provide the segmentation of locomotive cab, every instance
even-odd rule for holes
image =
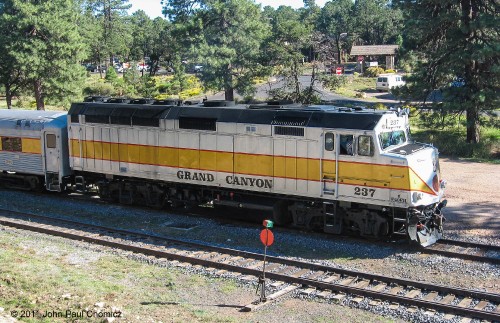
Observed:
[[[439,165],[438,150],[431,145],[413,142],[410,137],[408,117],[406,112],[388,115],[385,122],[381,122],[380,126],[377,130],[377,142],[381,158],[398,167],[394,168],[390,176],[393,180],[389,201],[394,208],[406,210],[406,217],[394,217],[394,221],[399,223],[411,240],[415,240],[423,246],[427,246],[432,244],[442,237],[443,216],[441,210],[446,205],[446,201],[441,202],[445,187],[445,181],[441,179]]]

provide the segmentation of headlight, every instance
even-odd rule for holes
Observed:
[[[432,183],[433,181],[433,188],[435,192],[439,192],[439,190],[440,186],[439,181],[437,173],[433,178]]]

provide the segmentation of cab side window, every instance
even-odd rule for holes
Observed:
[[[333,151],[334,149],[334,134],[332,133],[326,133],[325,136],[325,150],[329,151]]]
[[[358,155],[363,156],[373,156],[374,152],[374,146],[373,141],[371,136],[362,135],[358,137]]]
[[[354,136],[352,135],[340,135],[340,149],[339,154],[342,155],[348,155],[353,156],[354,154]]]

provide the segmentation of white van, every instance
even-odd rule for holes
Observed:
[[[392,88],[404,85],[406,83],[403,79],[402,75],[396,74],[380,74],[377,79],[376,82],[376,90],[383,91],[388,91]]]

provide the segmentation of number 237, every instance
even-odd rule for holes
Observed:
[[[364,196],[373,197],[376,190],[374,189],[363,188],[359,187],[355,187],[354,190],[354,194],[357,195]]]

